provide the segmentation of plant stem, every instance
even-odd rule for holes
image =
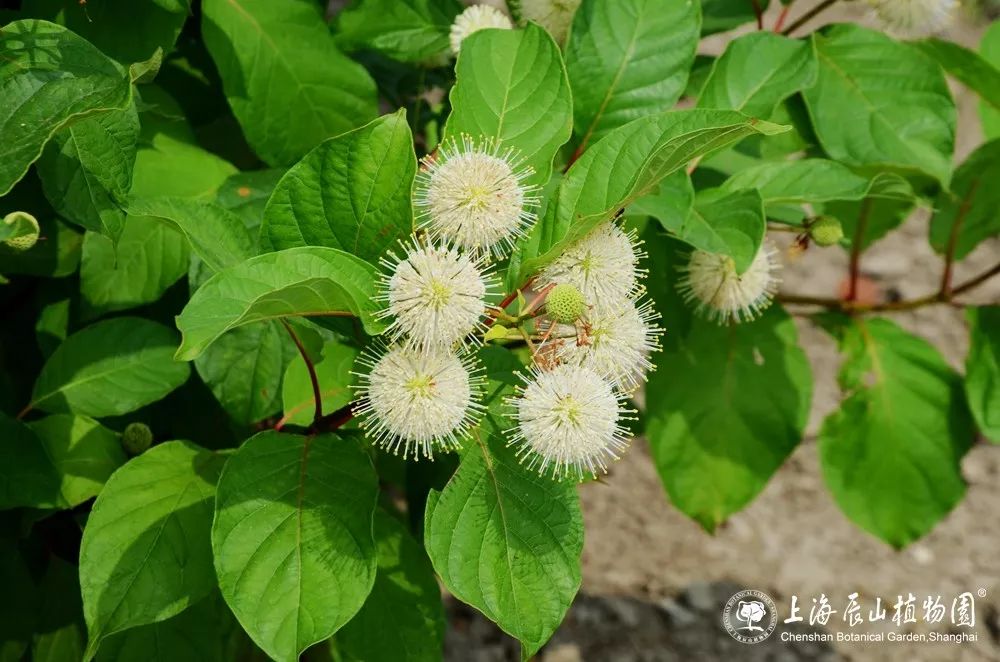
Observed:
[[[763,12],[759,0],[751,0],[751,2],[756,19],[758,31],[763,29]]]
[[[939,291],[918,298],[907,300],[874,304],[862,304],[849,300],[842,300],[831,297],[818,297],[789,294],[778,295],[777,299],[784,303],[821,306],[830,309],[853,313],[863,313],[912,310],[934,304],[952,304],[955,297],[977,287],[1000,273],[1000,262],[989,269],[951,289],[949,293]]]
[[[857,287],[860,274],[860,257],[863,250],[862,247],[864,236],[867,229],[872,203],[872,198],[865,198],[860,209],[857,225],[852,241],[850,260],[849,288],[845,300],[849,302],[855,302],[857,295]]]
[[[497,305],[496,309],[497,313],[502,313],[517,297],[520,292],[529,287],[534,280],[534,277],[528,279],[521,287],[516,289],[512,292],[507,294],[503,300]],[[485,323],[487,327],[492,325],[500,315],[498,314],[494,314],[489,316]]]
[[[957,243],[964,220],[971,208],[972,199],[981,180],[976,180],[963,199],[952,226],[945,252],[945,264],[940,289],[942,296],[950,297],[953,272],[954,257],[957,247]]]
[[[315,411],[313,421],[314,426],[322,417],[322,403],[320,386],[314,365],[301,341],[291,326],[287,321],[282,320],[283,325],[291,337],[305,363],[311,382],[315,404]]]
[[[773,33],[781,33],[783,27],[792,6],[793,2],[788,2],[783,8],[776,21],[773,28]]]
[[[787,28],[780,33],[787,36],[802,26],[813,18],[826,10],[837,2],[837,0],[823,0],[796,20]]]

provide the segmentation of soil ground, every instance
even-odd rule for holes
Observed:
[[[811,420],[807,437],[751,506],[735,516],[713,536],[671,506],[650,461],[645,441],[639,440],[604,483],[581,488],[586,528],[582,590],[564,623],[538,657],[542,662],[717,660],[820,660],[959,661],[1000,660],[1000,448],[980,440],[962,462],[969,492],[959,506],[925,538],[898,552],[858,529],[842,515],[825,488],[819,471],[815,434],[824,416],[838,406],[840,396],[834,379],[840,358],[827,335],[801,320],[799,338],[812,363],[815,382]],[[778,603],[779,618],[784,619],[793,593],[807,614],[813,598],[825,594],[838,611],[828,627],[831,632],[847,630],[840,618],[848,594],[857,591],[866,611],[877,597],[890,606],[903,594],[952,596],[966,591],[986,593],[976,599],[978,641],[971,643],[782,643],[775,635],[762,644],[746,645],[735,641],[721,628],[721,609],[730,595],[747,587],[764,591]],[[927,244],[927,213],[919,214],[871,248],[864,258],[861,270],[884,295],[918,296],[935,290],[940,280],[940,261]],[[488,662],[517,659],[517,645],[474,611],[453,601],[446,654],[453,661]],[[943,305],[894,316],[903,326],[934,343],[950,363],[960,370],[967,350],[967,331],[961,310]],[[786,263],[784,277],[787,291],[833,297],[846,272],[847,256],[840,248],[810,249],[806,257]],[[960,109],[960,132],[956,157],[958,163],[980,142],[975,98],[955,87]],[[990,267],[1000,255],[1000,240],[986,242],[957,266],[957,282]],[[966,23],[956,26],[947,37],[974,47],[984,27]],[[1000,302],[1000,282],[994,281],[970,297],[969,302]],[[707,50],[718,52],[726,41],[723,37],[706,43]],[[831,12],[832,19],[856,18],[857,12]]]

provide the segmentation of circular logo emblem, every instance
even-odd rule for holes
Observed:
[[[744,590],[732,596],[726,604],[723,613],[723,624],[728,633],[737,641],[748,644],[757,643],[767,638],[775,629],[777,622],[777,610],[773,601],[767,594],[756,590]]]

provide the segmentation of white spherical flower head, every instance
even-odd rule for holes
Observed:
[[[539,284],[543,286],[554,283],[570,284],[579,289],[587,302],[597,310],[613,310],[635,294],[639,280],[645,273],[636,267],[643,256],[634,233],[626,233],[613,221],[600,226],[570,247],[539,274]]]
[[[496,283],[481,261],[450,248],[436,246],[415,240],[402,258],[392,252],[381,263],[390,270],[390,275],[383,278],[378,299],[386,304],[379,316],[393,319],[388,330],[394,340],[404,336],[420,347],[450,346],[467,338],[470,333],[483,326],[483,316],[488,308],[484,298]]]
[[[509,18],[493,6],[482,4],[477,4],[469,7],[456,17],[450,29],[450,44],[453,53],[457,55],[460,51],[461,43],[470,35],[477,31],[490,28],[503,29],[512,29],[513,25]]]
[[[868,0],[876,17],[891,31],[899,35],[912,37],[925,36],[940,32],[949,26],[953,19],[955,11],[959,4],[957,0]]]
[[[663,330],[655,324],[660,315],[652,308],[651,302],[647,300],[639,304],[627,301],[619,308],[610,311],[590,313],[583,322],[576,338],[565,338],[558,340],[554,354],[560,362],[587,367],[604,376],[618,388],[627,393],[635,391],[645,379],[647,373],[655,368],[649,359],[650,354],[659,348],[659,340]]]
[[[630,433],[621,425],[631,411],[624,409],[624,396],[614,390],[608,381],[591,369],[576,365],[564,364],[547,371],[536,370],[516,397],[510,401],[517,427],[510,431],[512,444],[518,445],[517,456],[531,468],[542,474],[550,472],[553,477],[563,478],[570,475],[582,480],[587,473],[595,477],[598,471],[606,472],[608,462],[618,459],[622,451],[628,446]]]
[[[547,30],[558,44],[564,43],[575,13],[582,0],[521,0],[520,10],[524,19],[536,22]]]
[[[361,384],[357,387],[360,398],[353,411],[361,418],[361,425],[375,444],[398,454],[401,449],[404,458],[432,457],[435,449],[448,451],[460,447],[462,438],[469,430],[482,410],[480,399],[483,379],[468,356],[461,356],[443,348],[421,349],[408,345],[393,345],[380,356],[365,352],[357,361],[369,371],[356,373]]]
[[[695,304],[697,311],[722,324],[732,321],[741,322],[752,320],[770,305],[779,281],[776,273],[780,267],[773,259],[776,251],[765,241],[748,269],[742,274],[737,274],[734,261],[728,256],[698,250],[692,251],[689,263],[678,270],[684,274],[678,283],[678,289],[686,301]]]
[[[477,255],[492,254],[500,258],[511,250],[515,242],[535,220],[535,209],[539,203],[536,187],[527,185],[524,180],[534,172],[530,167],[522,167],[513,149],[501,149],[497,142],[490,140],[475,141],[469,136],[463,135],[461,141],[443,141],[435,155],[424,159],[424,167],[417,176],[415,199],[420,226],[426,229],[434,239],[447,241],[456,246]]]

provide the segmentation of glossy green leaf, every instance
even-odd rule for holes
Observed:
[[[580,145],[588,146],[599,140],[610,131],[638,118],[670,109],[682,94],[696,52],[701,22],[700,3],[693,0],[622,0],[614,2],[599,0],[584,0],[576,13],[566,49],[566,64],[573,95],[574,113],[574,134]]]
[[[569,84],[559,48],[545,30],[533,23],[524,30],[487,30],[464,39],[456,70],[456,84],[449,93],[452,110],[445,129],[445,136],[456,139],[465,133],[477,139],[481,136],[499,139],[504,147],[514,147],[525,166],[530,166],[535,172],[526,182],[543,186],[550,178],[554,154],[570,138],[573,108]]]
[[[337,647],[346,662],[396,662],[402,659],[412,662],[434,662],[442,659],[442,649],[446,622],[439,588],[425,550],[409,533],[401,522],[383,510],[376,510],[374,521],[374,531],[377,550],[378,568],[374,585],[362,609],[336,636]]]
[[[336,341],[330,341],[324,344],[322,351],[323,356],[321,361],[314,365],[320,386],[322,409],[325,414],[331,413],[350,403],[353,398],[353,392],[350,387],[354,384],[355,377],[351,372],[358,354],[356,349]],[[315,400],[309,375],[304,361],[300,357],[292,359],[285,374],[282,386],[283,420],[288,423],[306,427],[312,422],[315,409]]]
[[[905,173],[925,173],[947,186],[951,177],[951,157],[954,146],[956,117],[955,105],[940,68],[914,46],[898,42],[883,34],[854,25],[841,24],[814,36],[819,66],[818,82],[803,94],[815,131],[823,148],[831,158],[852,165],[897,169]]]
[[[984,436],[994,442],[1000,442],[1000,306],[986,306],[967,309],[967,317],[971,330],[969,351],[966,362],[965,390],[971,412],[979,428]]]
[[[25,506],[39,508],[53,507],[60,501],[60,477],[49,459],[42,441],[34,431],[19,421],[0,413],[0,437],[4,441],[0,446],[0,510]]]
[[[81,289],[85,314],[92,318],[111,311],[125,310],[158,300],[167,289],[187,273],[189,261],[189,248],[184,236],[171,227],[151,218],[134,217],[129,219],[117,243],[100,234],[89,232],[84,237],[80,269]]]
[[[993,22],[985,32],[980,43],[979,52],[983,59],[995,69],[1000,69],[1000,22]],[[979,106],[979,110],[982,128],[987,139],[1000,138],[1000,109],[982,99]]]
[[[95,323],[69,336],[45,363],[36,381],[30,407],[53,413],[70,412],[80,415],[98,417],[124,414],[161,399],[186,381],[190,371],[188,366],[172,358],[177,345],[177,337],[175,332],[155,322],[135,317],[120,317]]]
[[[89,635],[88,658],[93,655],[104,637],[126,629],[162,621],[177,614],[209,593],[215,585],[210,538],[215,488],[225,458],[186,442],[168,442],[156,446],[130,461],[110,478],[95,503],[85,527],[80,553],[80,572],[84,609]]]
[[[46,146],[37,165],[45,195],[56,211],[66,218],[89,230],[101,233],[115,242],[120,236],[125,222],[125,213],[122,206],[131,187],[140,127],[134,103],[124,110],[108,112],[82,119],[56,133]]]
[[[522,248],[525,257],[520,270],[522,281],[559,255],[571,243],[581,238],[602,222],[610,220],[618,210],[653,192],[664,178],[683,167],[692,159],[709,154],[756,133],[767,135],[783,132],[787,128],[749,118],[735,111],[713,110],[688,110],[663,113],[643,118],[613,131],[583,154],[562,179],[555,198],[549,204],[544,216],[534,227]]]
[[[675,172],[663,179],[655,191],[637,200],[628,207],[627,213],[647,215],[657,219],[666,229],[682,227],[687,221],[694,203],[695,193],[691,180],[687,173],[682,169]]]
[[[374,585],[376,570],[376,550],[371,530],[379,482],[369,457],[352,441],[332,435],[305,437],[267,431],[250,438],[228,461],[219,482],[212,539],[217,576],[223,596],[245,630],[262,649],[275,660],[294,662],[305,648],[332,635],[357,613]]]
[[[23,20],[10,23],[0,29],[0,96],[4,101],[0,110],[0,195],[6,194],[41,154],[45,144],[58,131],[73,122],[95,114],[124,109],[131,101],[131,85],[126,71],[85,40],[62,27],[45,21]]]
[[[170,52],[190,11],[190,0],[156,0],[136,5],[135,0],[103,0],[80,3],[61,0],[25,0],[22,9],[26,14],[60,23],[90,42],[106,54],[125,64],[148,59],[159,46],[166,53]]]
[[[1000,138],[980,146],[956,170],[951,190],[940,193],[930,227],[930,243],[938,253],[952,253],[955,260],[961,260],[984,240],[1000,234],[1000,188],[996,184],[1000,179]]]
[[[175,616],[153,623],[129,629],[109,637],[103,642],[96,658],[97,662],[230,662],[235,659],[248,659],[229,655],[225,642],[226,631],[234,620],[217,593],[213,593]]]
[[[190,247],[212,270],[219,271],[242,262],[256,254],[253,242],[240,217],[217,204],[202,200],[173,197],[155,197],[151,198],[134,198],[128,202],[129,213],[133,216],[148,217],[163,221],[180,232],[187,241]]]
[[[265,206],[278,182],[285,172],[282,168],[255,171],[241,172],[229,177],[218,189],[215,200],[216,203],[240,216],[244,222],[245,227],[255,235],[259,234],[259,228],[263,220]]]
[[[72,508],[98,495],[105,483],[114,471],[127,461],[118,435],[90,418],[65,414],[55,414],[33,422],[28,425],[37,436],[53,469],[60,478],[59,497],[56,506],[60,508]]]
[[[768,31],[750,33],[738,38],[728,44],[724,53],[716,61],[698,99],[698,107],[738,110],[752,116],[770,117],[779,103],[793,94],[814,84],[817,77],[817,66],[813,43],[809,40],[794,40]]]
[[[363,0],[349,6],[338,14],[336,26],[336,44],[347,51],[367,49],[379,52],[390,58],[406,62],[423,60],[442,53],[449,49],[449,32],[456,16],[464,7],[456,0]]]
[[[199,375],[234,421],[243,424],[255,423],[277,412],[281,408],[282,380],[286,368],[297,354],[297,350],[280,322],[271,321],[237,328],[223,335],[195,360],[195,367]]]
[[[363,127],[323,142],[286,173],[278,183],[265,209],[261,240],[274,251],[301,246],[322,246],[339,249],[376,264],[386,250],[413,232],[411,191],[416,165],[411,133],[403,110],[391,115],[386,115]]]
[[[176,354],[179,360],[192,360],[202,353],[206,347],[228,330],[250,323],[287,317],[358,316],[367,331],[374,334],[380,333],[385,325],[374,316],[379,306],[373,299],[378,274],[372,266],[360,259],[336,249],[315,247],[302,247],[261,255],[216,274],[197,290],[176,320],[182,335],[182,343]]]
[[[759,193],[753,189],[732,192],[716,189],[705,189],[698,193],[686,223],[680,228],[667,228],[683,241],[701,250],[728,255],[733,258],[738,273],[742,273],[748,268],[758,253],[766,228],[766,224],[762,202]]]
[[[158,300],[169,287],[187,273],[190,255],[187,240],[176,228],[155,219],[130,214],[117,246],[104,237],[89,232],[85,240],[81,268],[81,290],[88,312],[92,314],[129,308]],[[158,132],[153,136],[150,144],[140,149],[137,155],[131,194],[133,199],[156,198],[160,197],[209,198],[236,169],[231,164],[199,147]],[[234,240],[221,236],[215,238],[207,237],[200,245],[203,250],[212,250],[213,254],[225,252],[222,246],[205,246],[215,242],[231,245]]]
[[[465,450],[460,467],[442,491],[430,492],[425,515],[425,546],[437,573],[448,590],[457,598],[477,608],[508,633],[521,641],[524,659],[534,654],[550,637],[562,621],[581,583],[580,563],[583,541],[583,524],[575,485],[554,481],[525,469],[502,439],[487,436],[484,430]]]
[[[268,0],[204,0],[202,7],[202,29],[205,41],[222,79],[225,93],[250,145],[259,156],[270,165],[290,165],[324,140],[364,124],[376,116],[375,84],[364,68],[340,53],[325,22],[319,5],[311,0],[289,0],[279,3]]]
[[[674,505],[711,532],[755,498],[801,440],[809,411],[812,378],[807,358],[798,345],[796,329],[790,317],[776,306],[752,323],[724,326],[693,318],[688,331],[656,359],[662,369],[652,373],[647,389],[647,434],[656,468]]]
[[[827,417],[820,432],[820,458],[825,482],[840,508],[855,524],[898,548],[924,535],[958,503],[967,488],[960,472],[960,460],[970,445],[975,432],[962,391],[962,381],[930,344],[906,332],[888,319],[845,319],[843,328],[837,329],[844,360],[838,380],[847,395],[838,410]]]
[[[979,95],[982,101],[995,111],[1000,111],[1000,68],[977,53],[957,43],[937,38],[928,38],[916,43],[926,54],[938,62],[947,72]]]

